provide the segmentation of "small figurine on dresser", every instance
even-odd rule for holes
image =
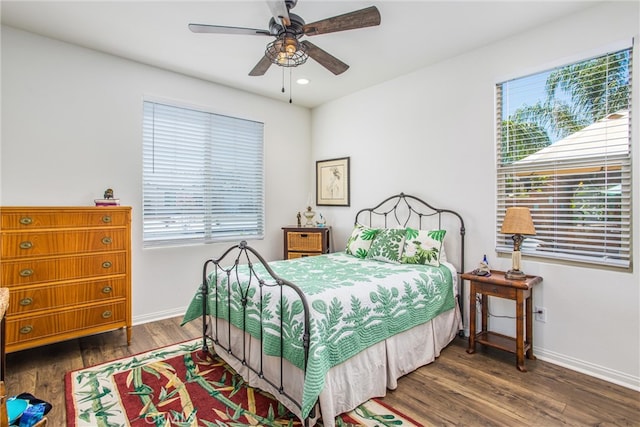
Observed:
[[[114,192],[112,188],[107,188],[104,192],[103,199],[94,199],[95,205],[98,206],[116,206],[120,205],[120,200],[115,198],[114,197]]]
[[[479,276],[489,276],[491,275],[490,270],[486,255],[484,255],[483,260],[475,270],[473,270],[473,274]]]
[[[301,227],[301,214],[299,211],[297,214],[297,226],[300,227]]]

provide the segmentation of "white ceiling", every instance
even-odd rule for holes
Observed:
[[[293,11],[308,23],[374,5],[378,7],[382,18],[380,26],[322,35],[305,38],[351,66],[344,74],[335,76],[311,59],[299,67],[284,70],[286,93],[282,94],[283,68],[272,66],[262,77],[249,77],[248,73],[263,55],[265,46],[272,38],[266,36],[195,34],[187,29],[189,22],[266,29],[271,15],[266,2],[257,0],[213,1],[59,1],[1,0],[2,24],[188,75],[284,101],[289,100],[289,70],[295,79],[306,76],[312,82],[305,86],[293,85],[293,102],[298,105],[312,107],[460,54],[595,5],[595,1],[465,1],[401,0],[338,1],[300,0]]]

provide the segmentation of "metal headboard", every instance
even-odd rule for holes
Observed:
[[[362,209],[356,213],[355,223],[380,228],[403,228],[410,227],[420,229],[446,229],[452,232],[454,227],[459,228],[459,241],[456,246],[458,257],[455,261],[450,262],[455,265],[459,275],[465,271],[465,236],[466,232],[463,219],[460,214],[452,210],[437,208],[417,197],[403,193],[399,193],[384,200],[374,207]],[[463,308],[462,303],[464,292],[464,281],[459,278],[459,301],[461,315],[463,316]]]

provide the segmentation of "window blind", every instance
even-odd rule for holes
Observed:
[[[144,246],[207,243],[215,241],[262,238],[264,234],[263,123],[169,105],[145,101],[143,117],[143,234]]]
[[[541,257],[629,268],[631,256],[631,98],[632,52],[629,48],[529,76],[498,84],[496,88],[497,112],[497,193],[496,246],[498,252],[511,252],[513,248],[512,236],[500,234],[500,228],[508,206],[530,207],[536,230],[536,236],[526,236],[521,249],[522,253]]]

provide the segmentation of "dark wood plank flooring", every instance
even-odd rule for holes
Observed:
[[[436,361],[400,379],[397,390],[388,392],[383,401],[426,425],[509,426],[640,426],[640,393],[623,387],[538,360],[526,360],[528,372],[522,373],[515,368],[515,356],[495,349],[481,349],[471,356],[465,352],[468,341],[458,338],[445,349]],[[51,403],[53,408],[48,417],[50,427],[62,427],[66,425],[64,388],[64,376],[66,372],[200,336],[200,328],[196,321],[180,328],[180,318],[172,318],[133,327],[132,345],[127,346],[124,331],[119,330],[14,353],[7,354],[7,371],[5,381],[9,395],[28,392]]]

